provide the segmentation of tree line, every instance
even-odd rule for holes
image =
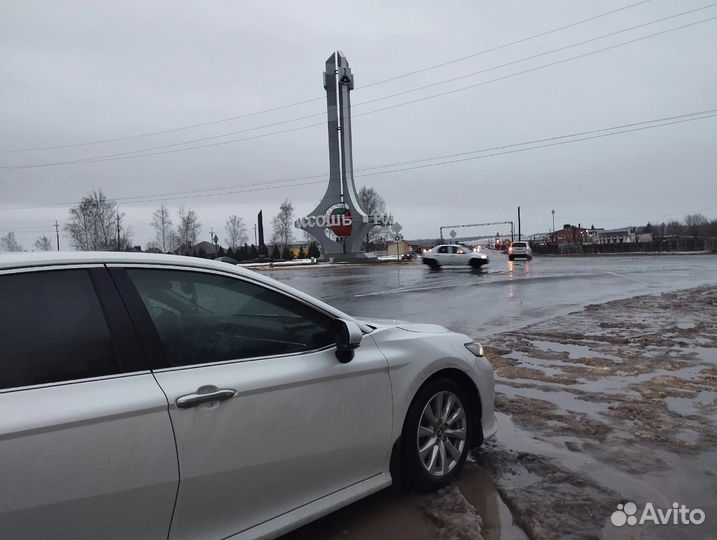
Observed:
[[[194,246],[198,243],[203,226],[196,211],[180,205],[174,219],[164,201],[153,213],[150,224],[155,236],[146,244],[145,251],[203,256],[228,256],[238,260],[250,260],[262,256],[274,259],[291,259],[293,255],[289,247],[294,241],[294,206],[287,198],[279,205],[279,211],[271,221],[271,252],[264,246],[249,244],[247,227],[243,219],[236,214],[229,216],[225,222],[223,239],[227,249],[220,245],[217,235],[213,254],[201,249],[195,251]],[[85,195],[78,204],[70,209],[68,219],[63,228],[73,248],[82,251],[124,251],[133,250],[133,234],[115,200],[108,196],[99,188]],[[362,187],[359,192],[359,204],[368,215],[386,213],[385,200],[372,188]],[[368,251],[382,247],[387,228],[378,226],[370,230],[364,241],[364,249]],[[315,240],[310,234],[304,232],[304,242],[296,256],[300,258],[322,256]],[[23,247],[17,240],[14,232],[10,231],[0,238],[0,251],[24,251]],[[53,242],[44,234],[35,241],[34,246],[36,251],[48,251],[54,249]]]

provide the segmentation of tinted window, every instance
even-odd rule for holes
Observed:
[[[447,246],[443,246],[438,249],[438,253],[448,253],[448,248]]]
[[[524,242],[514,242],[512,245],[515,247],[525,248],[528,245]]]
[[[458,252],[458,248],[454,246],[451,246],[450,249],[450,253],[454,254]]]
[[[136,269],[128,271],[157,329],[166,355],[171,365],[187,365],[263,356],[298,353],[324,347],[335,343],[332,319],[299,302],[261,286],[230,277],[195,272],[181,271]]]
[[[84,270],[65,270],[61,271],[43,271],[20,274],[0,275],[0,388],[6,388],[56,382],[114,374],[120,371],[103,314],[88,273]]]

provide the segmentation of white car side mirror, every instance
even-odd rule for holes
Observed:
[[[336,358],[342,363],[348,363],[354,358],[354,350],[360,346],[363,334],[359,326],[353,321],[342,319],[337,319],[336,346]]]

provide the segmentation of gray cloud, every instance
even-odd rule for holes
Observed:
[[[431,2],[193,3],[4,2],[0,7],[0,150],[62,145],[167,129],[229,117],[323,96],[321,77],[324,60],[336,48],[345,51],[356,77],[353,135],[356,168],[469,151],[715,108],[715,21],[711,21],[482,86],[364,116],[360,113],[497,78],[716,15],[713,8],[429,89],[365,105],[358,103],[492,67],[694,8],[705,3],[656,0],[554,34],[377,86],[368,84],[522,38],[629,4],[625,2],[457,2],[440,5]],[[542,232],[551,226],[550,209],[556,208],[556,226],[569,222],[608,227],[675,218],[698,211],[714,217],[717,197],[714,118],[604,138],[440,166],[357,178],[357,184],[376,187],[411,238],[436,236],[440,224],[512,220],[518,203],[523,207],[523,232]],[[326,129],[323,125],[219,146],[140,158],[0,172],[0,234],[12,229],[27,249],[41,232],[55,234],[50,224],[67,219],[67,207],[19,208],[75,201],[93,187],[119,198],[255,183],[276,179],[328,174]],[[126,141],[45,151],[0,154],[0,167],[72,160],[169,144],[257,127],[319,112],[319,117],[227,137],[233,139],[321,122],[326,105],[320,100],[296,107],[189,130]],[[260,207],[270,219],[283,199],[291,198],[299,215],[312,209],[325,189],[320,183],[212,197],[167,200],[173,214],[181,202],[198,211],[207,238],[209,229],[222,230],[227,215],[237,213],[251,224]],[[145,244],[152,233],[147,225],[156,202],[121,205],[139,243]]]

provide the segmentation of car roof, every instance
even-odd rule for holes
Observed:
[[[92,264],[142,264],[177,265],[193,267],[214,269],[218,268],[227,269],[226,265],[220,265],[212,260],[185,256],[135,252],[69,251],[56,251],[54,252],[30,252],[0,253],[0,270],[16,268],[53,265]],[[244,269],[244,273],[251,272]]]
[[[45,266],[59,266],[89,264],[143,264],[161,266],[179,266],[190,269],[203,269],[219,271],[238,275],[283,291],[311,303],[338,318],[345,318],[355,321],[361,328],[367,330],[371,329],[366,324],[311,296],[271,278],[243,267],[201,258],[186,256],[133,252],[40,252],[0,253],[0,271]]]

